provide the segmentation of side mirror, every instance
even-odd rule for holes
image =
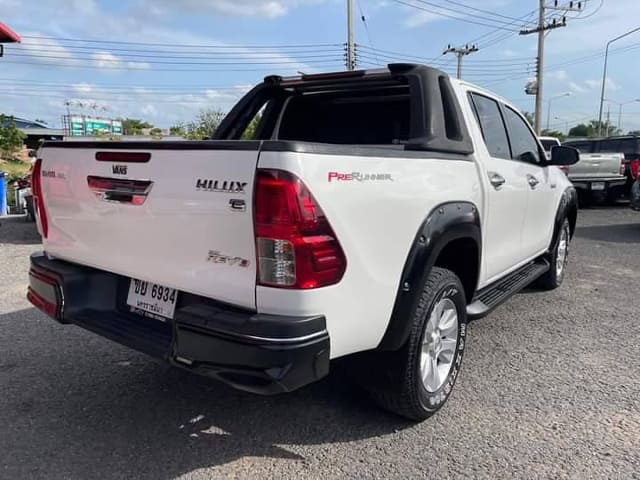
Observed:
[[[565,146],[555,146],[551,148],[551,157],[548,163],[549,165],[562,166],[566,166],[573,165],[579,161],[579,151],[573,147]]]
[[[32,150],[28,150],[28,157],[33,158],[34,158],[38,155],[36,155],[36,151],[31,149]]]

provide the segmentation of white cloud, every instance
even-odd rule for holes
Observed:
[[[569,87],[571,91],[578,93],[583,93],[587,91],[587,89],[583,86],[573,81],[569,82]]]
[[[148,70],[152,69],[152,65],[151,64],[147,62],[130,61],[126,63],[127,67],[136,70]]]
[[[218,99],[223,98],[227,98],[230,94],[226,92],[220,92],[222,91],[209,89],[205,91],[205,95],[207,99],[217,100]]]
[[[506,57],[513,57],[518,55],[518,52],[515,51],[507,48],[508,49],[503,50],[502,55]]]
[[[115,55],[109,52],[97,52],[92,55],[95,67],[108,69],[111,68],[119,68],[122,64],[121,60]]]
[[[605,83],[605,90],[613,92],[616,91],[621,90],[621,86],[616,83],[612,78],[608,77],[607,76]]]
[[[565,81],[569,80],[569,76],[565,70],[556,70],[558,71],[553,71],[547,74],[548,77],[557,80],[561,81]]]
[[[94,90],[93,86],[85,82],[74,84],[72,86],[73,91],[74,91],[81,94],[85,94],[90,93]]]
[[[612,92],[616,91],[621,90],[622,87],[610,77],[606,77],[605,90]],[[584,83],[588,88],[592,89],[597,90],[601,89],[602,85],[602,80],[589,79],[584,81]]]
[[[35,32],[27,32],[23,34],[21,45],[14,47],[18,51],[31,55],[28,61],[35,61],[43,63],[53,63],[65,65],[73,65],[78,63],[74,58],[73,54],[65,47],[55,40],[43,38],[28,38],[31,37],[42,37],[46,36],[41,33]]]
[[[424,25],[428,23],[437,21],[442,19],[442,17],[433,13],[429,12],[420,12],[411,15],[405,19],[403,23],[404,27],[410,29],[416,28]]]
[[[156,116],[157,114],[157,110],[155,106],[151,104],[146,104],[141,108],[141,112],[146,115],[151,116]]]
[[[587,80],[584,81],[584,82],[586,86],[592,89],[598,88],[601,84],[601,82],[597,80],[589,79]]]
[[[271,19],[284,16],[293,8],[305,5],[323,3],[327,0],[202,0],[182,0],[178,2],[171,0],[142,0],[137,9],[140,12],[150,12],[154,16],[170,15],[172,11],[178,10],[182,13],[187,12],[193,12],[202,14],[257,17]]]

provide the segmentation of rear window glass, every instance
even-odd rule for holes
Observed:
[[[619,139],[603,140],[599,142],[599,151],[603,152],[612,153],[618,153],[633,154],[640,153],[640,147],[638,139],[630,138],[626,139]]]
[[[410,131],[411,105],[408,86],[403,86],[368,92],[329,92],[311,93],[295,96],[290,99],[283,112],[277,136],[278,139],[337,144],[402,144],[409,140]]]
[[[562,145],[569,146],[575,148],[581,152],[582,153],[592,153],[593,149],[593,143],[591,142],[566,142]]]

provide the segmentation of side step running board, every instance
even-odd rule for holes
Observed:
[[[484,317],[492,310],[512,296],[526,287],[550,269],[550,263],[545,259],[541,258],[524,266],[499,280],[477,292],[471,304],[467,306],[467,317],[472,320]]]

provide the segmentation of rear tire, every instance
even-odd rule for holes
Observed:
[[[561,227],[555,240],[548,258],[551,265],[549,271],[539,278],[535,284],[540,288],[546,290],[551,290],[560,286],[564,278],[569,255],[569,249],[571,237],[571,233],[569,221],[566,217],[562,223]]]
[[[374,398],[383,408],[409,419],[420,421],[429,417],[441,408],[449,397],[461,367],[466,338],[466,300],[463,286],[457,276],[452,272],[446,269],[434,267],[421,286],[419,296],[410,315],[412,325],[408,340],[400,350],[393,352],[376,352],[379,362],[373,362],[369,367],[376,366],[378,382],[367,386]]]

